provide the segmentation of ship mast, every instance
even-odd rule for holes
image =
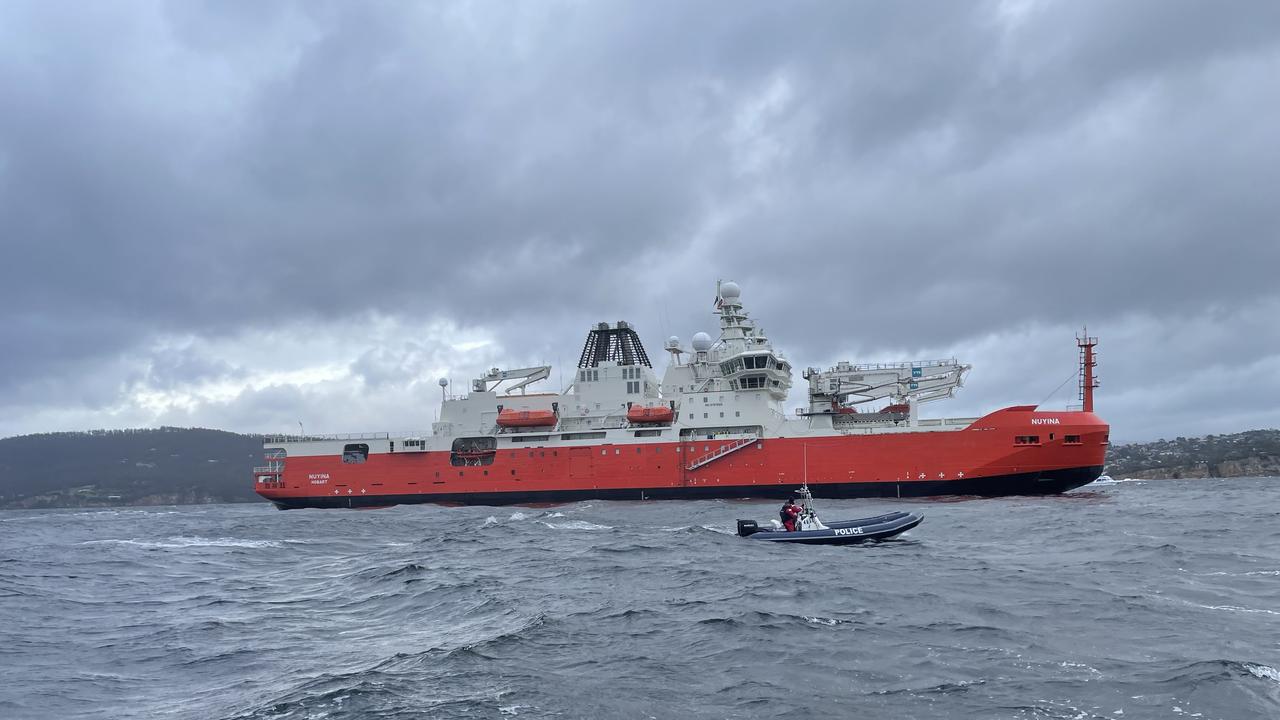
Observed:
[[[1094,369],[1097,363],[1094,353],[1094,348],[1098,342],[1097,338],[1088,336],[1086,327],[1081,336],[1077,336],[1077,343],[1080,350],[1080,361],[1081,369],[1080,376],[1079,397],[1083,404],[1083,412],[1093,412],[1093,390],[1099,386],[1098,380],[1094,376]]]

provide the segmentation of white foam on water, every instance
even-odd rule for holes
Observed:
[[[1280,615],[1280,611],[1254,608],[1249,608],[1237,606],[1221,605],[1217,606],[1195,605],[1205,609],[1249,613],[1257,613],[1273,615]]]
[[[1268,666],[1249,663],[1245,663],[1244,666],[1250,673],[1261,679],[1269,679],[1280,684],[1280,672],[1275,668]]]
[[[804,618],[807,623],[828,626],[834,626],[840,623],[841,621],[836,619],[805,616]]]
[[[576,520],[560,523],[554,523],[542,522],[542,524],[550,528],[558,530],[604,530],[613,529],[612,526],[601,525],[584,521]]]
[[[179,514],[179,511],[163,511],[136,509],[126,509],[124,510],[92,510],[64,513],[50,513],[8,518],[0,518],[0,522],[19,522],[45,520],[56,518],[64,519],[68,517],[89,518],[102,516],[111,517],[125,515],[170,515]],[[195,514],[191,510],[186,514]]]
[[[255,548],[269,548],[282,547],[278,541],[240,539],[227,537],[215,538],[178,536],[168,538],[167,541],[150,541],[133,539],[127,540],[121,539],[83,541],[81,545],[113,544],[152,548],[224,547]]]
[[[707,525],[702,525],[701,528],[707,530],[722,534],[729,535],[736,535],[736,531],[730,530],[722,527]]]
[[[493,515],[488,516],[484,521],[480,527],[486,527],[508,521],[519,521],[527,519],[529,516],[522,512],[517,511],[511,514],[505,521],[500,519]]]
[[[1102,676],[1102,672],[1087,664],[1067,661],[1064,661],[1058,664],[1060,667],[1067,668],[1083,669],[1095,675]]]

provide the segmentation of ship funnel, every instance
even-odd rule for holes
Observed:
[[[642,365],[652,368],[652,365],[634,328],[626,321],[620,321],[613,328],[607,323],[598,323],[594,329],[590,331],[585,343],[578,367],[583,368],[598,367],[601,362],[612,361],[620,365]]]

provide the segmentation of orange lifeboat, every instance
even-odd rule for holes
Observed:
[[[521,410],[503,409],[498,413],[497,424],[501,427],[507,428],[526,427],[547,427],[556,425],[557,419],[555,412],[550,410]]]
[[[670,423],[674,418],[674,410],[668,406],[651,406],[633,405],[628,409],[627,416],[627,420],[632,423]]]

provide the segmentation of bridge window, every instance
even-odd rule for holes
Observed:
[[[362,464],[366,462],[369,454],[369,444],[361,443],[356,444],[348,444],[344,446],[342,461],[345,464]]]

